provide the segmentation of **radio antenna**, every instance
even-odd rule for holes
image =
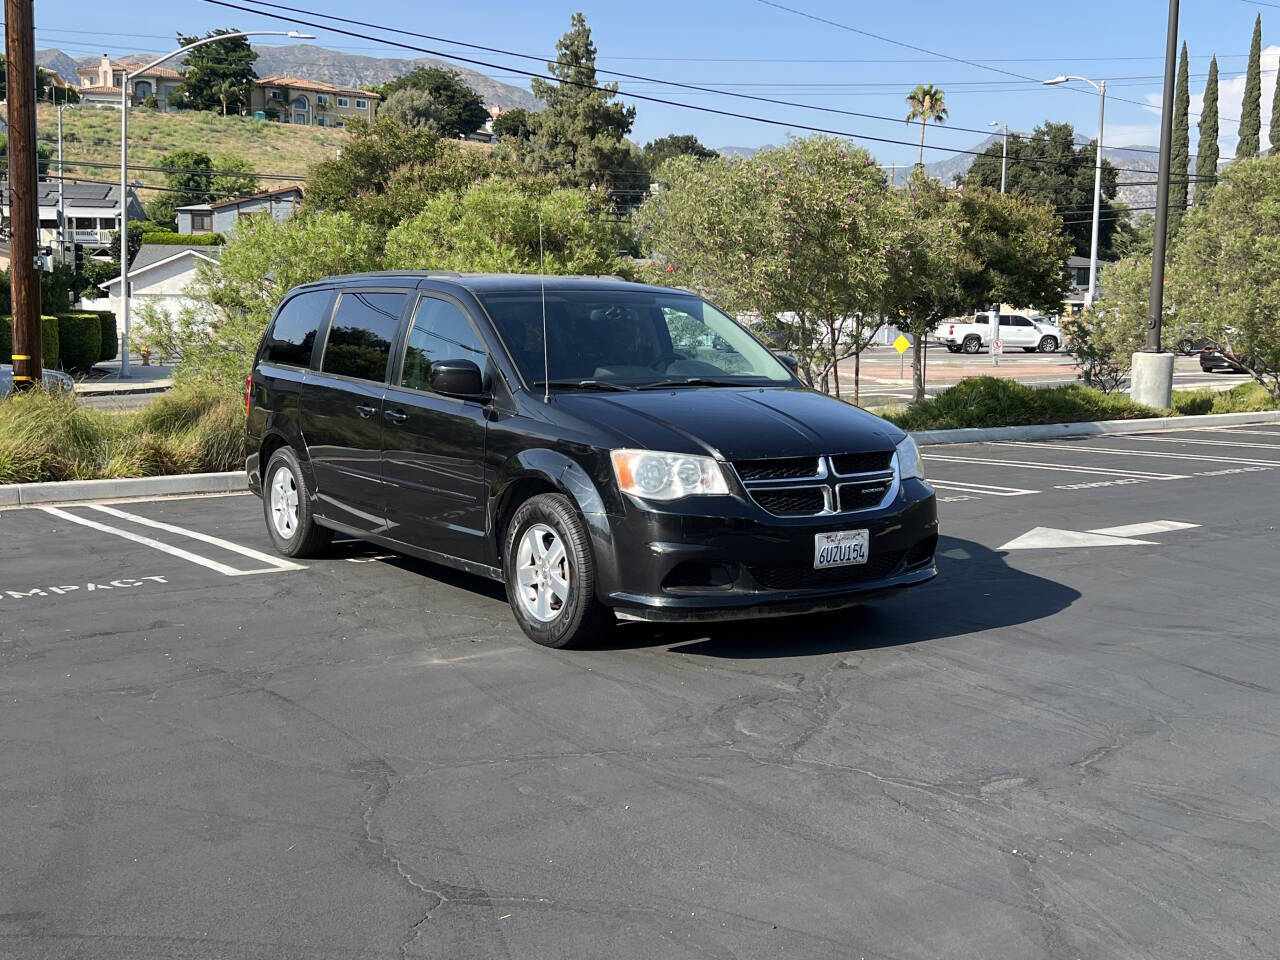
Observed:
[[[542,325],[544,349],[544,403],[549,403],[550,397],[549,357],[547,329],[545,285],[545,261],[543,245],[543,231],[541,214],[539,210],[538,217],[540,273]]]

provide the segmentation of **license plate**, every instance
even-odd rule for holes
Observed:
[[[863,564],[868,561],[869,549],[869,531],[864,529],[819,534],[815,535],[814,569],[824,569]]]

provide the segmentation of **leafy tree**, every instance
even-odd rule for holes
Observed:
[[[1071,246],[1061,232],[1051,207],[1016,194],[1002,194],[991,188],[971,187],[961,191],[948,190],[917,168],[902,198],[905,205],[904,253],[890,282],[891,300],[914,340],[912,361],[915,402],[924,399],[921,344],[943,319],[997,303],[1012,303],[1049,312],[1059,310],[1069,284],[1065,265]]]
[[[468,186],[461,194],[441,193],[428,200],[423,210],[388,233],[386,247],[389,268],[437,268],[467,271],[566,274],[618,274],[624,271],[620,254],[627,240],[616,218],[608,217],[599,200],[585,191],[569,188],[552,189],[546,181],[516,181],[494,178]],[[539,219],[546,267],[539,265]]]
[[[695,289],[732,312],[754,316],[757,328],[777,346],[796,353],[805,382],[839,390],[836,367],[846,357],[857,357],[879,326],[894,252],[894,208],[883,177],[867,152],[833,138],[804,139],[741,161],[683,153],[669,159],[663,167],[664,189],[650,196],[635,216],[644,249],[662,264],[651,270],[655,280]]]
[[[532,135],[521,151],[524,168],[535,173],[553,175],[561,185],[604,191],[616,189],[634,190],[643,177],[624,138],[631,131],[636,109],[615,101],[617,84],[598,82],[595,64],[597,52],[583,14],[574,13],[570,30],[557,42],[557,60],[547,66],[559,83],[535,78],[531,83],[533,93],[546,103],[546,108],[531,117]]]
[[[175,372],[179,379],[223,383],[242,382],[250,368],[260,340],[276,304],[291,287],[329,275],[377,269],[380,265],[381,238],[376,230],[345,213],[303,215],[282,223],[266,216],[242,219],[235,237],[225,246],[218,265],[202,264],[188,294],[194,303],[161,321],[157,330],[143,331],[144,342],[150,336],[172,345],[183,360]]]
[[[1258,156],[1260,147],[1261,111],[1261,17],[1258,13],[1253,33],[1246,76],[1239,129],[1239,139],[1235,155],[1238,160]]]
[[[716,152],[706,147],[693,134],[670,134],[651,141],[642,148],[641,154],[644,165],[652,177],[666,160],[674,156],[688,155],[698,159],[705,159],[718,156]]]
[[[439,134],[441,130],[442,117],[440,109],[431,94],[419,88],[406,87],[397,90],[387,98],[380,112],[384,116],[396,121],[412,129],[423,129]]]
[[[1120,389],[1130,374],[1133,355],[1145,344],[1151,276],[1151,256],[1150,251],[1121,260],[1109,267],[1103,296],[1088,311],[1061,319],[1066,351],[1077,360],[1085,386],[1094,386],[1106,393]],[[1166,299],[1166,318],[1171,319],[1173,315]]]
[[[1208,200],[1188,213],[1170,273],[1170,286],[1177,312],[1187,326],[1230,347],[1251,374],[1276,400],[1280,400],[1280,279],[1280,156],[1242,160],[1230,166]]]
[[[1188,50],[1185,41],[1182,46],[1175,90],[1175,106],[1172,133],[1170,190],[1168,202],[1167,236],[1170,240],[1175,237],[1188,204],[1189,174],[1189,106],[1190,102]]]
[[[940,124],[945,123],[948,117],[948,110],[946,106],[944,92],[931,84],[919,85],[907,95],[906,101],[910,109],[906,119],[908,123],[918,119],[921,126],[920,144],[918,165],[923,166],[923,154],[927,124],[931,120]]]
[[[1219,73],[1215,55],[1210,64],[1199,125],[1199,138],[1197,147],[1195,203],[1207,202],[1212,185],[1216,181],[1219,152],[1218,136],[1219,130],[1218,104],[1219,98]]]
[[[386,100],[389,107],[391,97],[403,91],[417,91],[427,96],[432,104],[429,114],[442,136],[462,138],[480,129],[490,119],[482,96],[470,87],[456,71],[435,67],[417,67],[408,73],[383,85],[377,90]]]
[[[481,148],[443,139],[426,129],[411,129],[390,118],[380,117],[371,124],[357,120],[347,126],[350,136],[340,156],[312,166],[304,194],[304,209],[311,211],[350,212],[357,220],[375,227],[381,234],[423,209],[429,199],[443,192],[456,193],[500,170],[499,163]]]
[[[532,113],[524,108],[512,108],[501,113],[493,120],[492,131],[499,141],[510,140],[522,140],[526,141],[532,136]]]
[[[252,81],[256,76],[253,66],[258,57],[245,37],[228,37],[191,50],[186,55],[182,82],[177,90],[183,104],[196,109],[211,109],[221,106],[224,114],[232,107],[238,112],[248,107],[248,93]],[[177,39],[181,46],[187,46],[196,42],[201,37],[178,34]],[[205,37],[221,36],[237,32],[234,28],[211,30]]]
[[[261,188],[260,179],[252,173],[252,167],[249,161],[239,154],[229,153],[220,156],[213,161],[212,175],[209,179],[208,202],[215,202],[227,199],[251,196],[259,192]]]
[[[142,238],[145,233],[155,230],[163,226],[149,221],[137,221],[131,220],[128,225],[128,259],[131,266],[142,244]],[[120,230],[111,231],[108,251],[109,255],[115,262],[115,276],[119,276],[120,240]]]
[[[1154,242],[1154,215],[1148,212],[1141,214],[1135,218],[1121,216],[1112,240],[1112,253],[1120,259],[1136,256],[1152,256]]]
[[[1047,204],[1062,214],[1065,229],[1078,255],[1088,256],[1090,252],[1096,154],[1095,140],[1080,148],[1076,145],[1074,128],[1068,123],[1047,122],[1034,130],[1030,138],[1009,135],[1007,191]],[[1115,199],[1118,189],[1118,174],[1113,164],[1104,158],[1099,228],[1100,256],[1111,256],[1111,241],[1117,222]],[[1001,172],[1001,143],[993,143],[975,160],[963,181],[967,185],[999,189]]]

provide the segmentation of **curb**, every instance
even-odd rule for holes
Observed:
[[[138,497],[229,493],[246,491],[249,485],[244,471],[119,479],[27,483],[0,486],[0,506],[16,506],[133,498]]]
[[[1141,433],[1206,427],[1280,422],[1280,411],[1168,417],[1040,425],[917,431],[910,433],[917,443],[923,446],[1015,440],[1044,440]]]

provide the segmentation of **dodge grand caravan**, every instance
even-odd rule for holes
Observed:
[[[296,287],[281,302],[262,341],[247,385],[248,479],[263,502],[268,533],[281,553],[298,558],[319,553],[336,532],[504,582],[516,621],[533,641],[559,648],[588,641],[615,617],[657,621],[742,618],[837,609],[924,583],[936,575],[937,509],[913,440],[882,419],[804,387],[791,368],[727,315],[692,293],[602,278],[460,275],[424,272],[343,276]]]

